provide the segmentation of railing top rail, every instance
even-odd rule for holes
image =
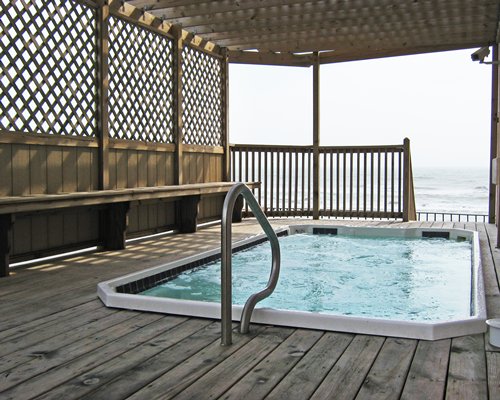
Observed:
[[[390,151],[401,152],[405,149],[403,144],[397,144],[393,145],[373,145],[365,146],[367,145],[353,146],[319,146],[320,152],[331,151],[351,152],[349,151],[357,152],[367,152]],[[312,145],[284,145],[250,144],[230,144],[230,147],[235,150],[273,151],[284,151],[288,150],[295,151],[299,150],[312,151]]]

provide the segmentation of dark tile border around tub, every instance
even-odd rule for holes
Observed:
[[[183,272],[219,260],[222,254],[218,253],[211,256],[206,257],[166,271],[147,277],[119,286],[115,289],[117,293],[133,294],[137,294],[169,281],[173,279]],[[237,252],[242,251],[268,241],[268,238],[262,238],[257,240],[237,247],[233,249],[233,254]],[[287,230],[276,233],[278,237],[287,236],[288,234]]]
[[[439,238],[450,239],[450,232],[438,231],[423,231],[422,233],[422,237],[427,238]]]
[[[338,229],[336,228],[326,228],[314,227],[313,230],[313,234],[326,234],[337,235],[338,233]]]

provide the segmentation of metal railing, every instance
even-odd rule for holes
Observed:
[[[312,146],[293,146],[237,144],[231,146],[231,177],[233,181],[262,181],[261,187],[254,192],[266,215],[276,217],[301,216],[314,216],[314,196],[318,197],[316,215],[327,217],[372,218],[389,218],[416,219],[415,211],[410,149],[409,139],[405,139],[403,144],[380,146],[320,146],[318,161],[315,165]],[[319,179],[315,189],[313,176],[316,169]],[[248,207],[244,212],[248,216]]]
[[[488,222],[488,214],[460,213],[441,212],[429,211],[417,211],[417,220],[420,221],[445,222],[449,221],[452,222],[480,222],[484,223]]]
[[[270,295],[274,291],[279,277],[280,267],[280,249],[277,236],[269,222],[266,216],[262,211],[256,199],[248,187],[242,183],[236,183],[228,193],[225,199],[222,212],[221,253],[221,341],[222,345],[230,345],[232,342],[232,222],[233,210],[237,199],[241,194],[270,241],[272,253],[272,265],[269,280],[266,287],[262,290],[250,296],[244,306],[241,317],[240,328],[240,333],[248,333],[249,326],[252,313],[257,303]]]

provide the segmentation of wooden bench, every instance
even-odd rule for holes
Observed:
[[[9,276],[9,259],[12,246],[11,231],[17,214],[29,214],[52,211],[60,209],[83,207],[103,207],[102,242],[100,247],[105,250],[125,249],[127,222],[127,215],[132,201],[136,201],[156,199],[178,199],[176,206],[176,229],[182,233],[190,233],[196,231],[198,213],[198,206],[201,196],[207,196],[227,193],[235,183],[229,182],[212,182],[206,183],[151,187],[145,187],[56,194],[44,194],[28,196],[13,196],[0,198],[0,276]],[[237,222],[241,221],[241,211],[243,204],[243,199],[236,206],[232,221]],[[251,182],[246,184],[251,188],[259,187],[260,183]]]

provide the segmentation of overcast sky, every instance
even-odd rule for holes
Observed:
[[[321,65],[321,145],[361,145],[402,143],[404,137],[410,138],[414,166],[470,166],[488,168],[490,127],[491,67],[470,61],[471,50],[325,65]],[[232,143],[282,144],[312,144],[312,68],[232,65],[230,67],[230,139]]]

